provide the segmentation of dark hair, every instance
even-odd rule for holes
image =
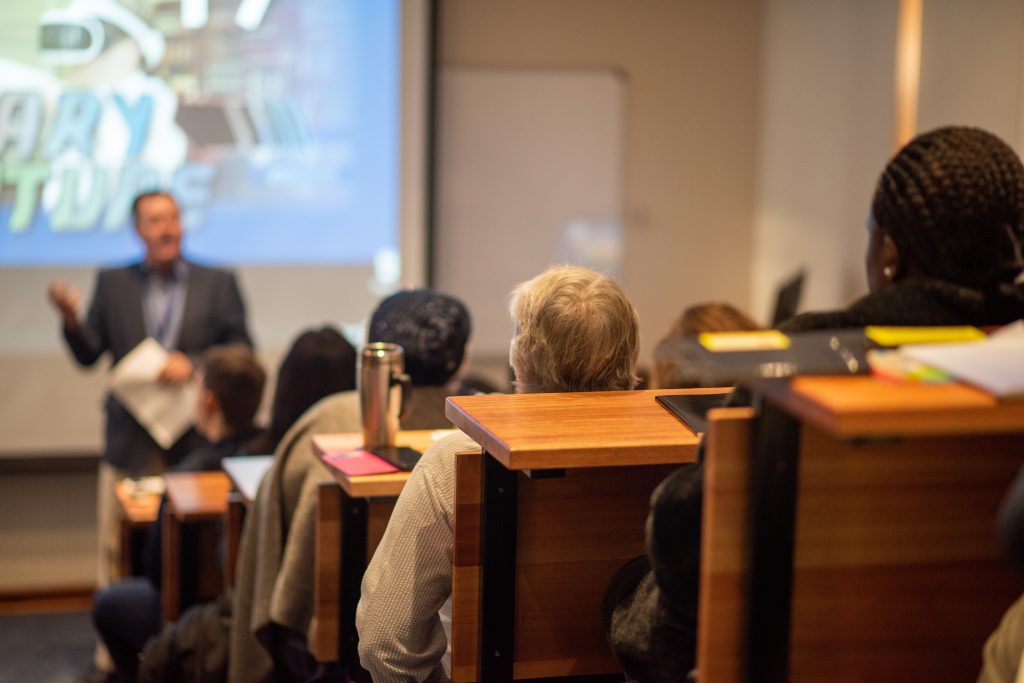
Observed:
[[[393,343],[402,346],[404,354],[404,368],[414,386],[438,386],[446,384],[455,374],[462,362],[471,327],[469,312],[461,301],[452,296],[429,289],[412,289],[395,293],[382,301],[372,315],[367,334],[369,343],[380,342]]]
[[[203,386],[215,396],[228,429],[233,433],[244,431],[252,427],[255,415],[261,401],[266,378],[266,373],[250,347],[238,344],[210,348],[204,355],[202,363]]]
[[[250,451],[256,453],[273,453],[285,433],[307,409],[322,398],[338,392],[354,390],[356,386],[356,351],[340,332],[333,328],[325,326],[321,329],[304,331],[296,338],[279,367],[269,425],[265,433],[250,446]]]
[[[877,225],[893,239],[903,259],[929,277],[975,288],[987,288],[1013,281],[1024,267],[1020,246],[1022,239],[1024,212],[1024,167],[1015,152],[995,135],[976,128],[945,127],[920,135],[903,147],[882,172],[872,203],[873,216]]]
[[[144,200],[154,197],[167,197],[175,201],[174,197],[168,192],[160,190],[150,190],[138,194],[134,199],[131,206],[131,212],[133,224],[137,226],[139,218],[139,209]]]
[[[705,332],[725,332],[758,330],[763,328],[749,316],[730,304],[719,302],[708,302],[687,308],[654,350],[654,380],[657,388],[686,388],[700,386],[699,373],[695,373],[691,366],[696,360],[687,356],[688,349],[680,346],[681,341],[694,338]]]

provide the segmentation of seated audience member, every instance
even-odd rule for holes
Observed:
[[[1005,613],[997,629],[988,639],[984,646],[982,667],[977,683],[1014,683],[1019,680],[1024,662],[1024,596],[1021,596]],[[1022,469],[1002,504],[999,517],[1000,536],[1008,558],[1017,571],[1024,571],[1024,469]]]
[[[445,658],[448,641],[439,611],[450,617],[452,534],[455,454],[480,448],[461,432],[439,440],[423,456],[403,489],[382,539],[364,575],[357,613],[360,661],[376,682],[448,680]],[[584,268],[564,266],[552,268],[515,289],[509,309],[516,329],[509,353],[518,393],[631,389],[635,385],[638,348],[638,317],[623,290],[612,280]]]
[[[683,388],[698,387],[702,385],[699,376],[688,367],[688,357],[685,350],[680,348],[680,341],[696,338],[703,332],[725,332],[757,330],[762,328],[747,315],[730,304],[718,302],[709,302],[688,307],[665,336],[660,341],[654,352],[654,388]]]
[[[357,351],[339,331],[331,327],[323,327],[316,330],[311,329],[303,332],[296,338],[278,370],[274,395],[268,428],[249,446],[252,454],[272,454],[283,436],[305,411],[320,399],[335,393],[355,390],[356,383]]]
[[[903,147],[884,169],[877,184],[868,220],[866,269],[869,293],[841,311],[802,313],[779,327],[787,331],[862,327],[868,325],[999,325],[1024,317],[1024,287],[1020,284],[1024,267],[1024,167],[1014,151],[996,136],[975,128],[947,127],[922,134]],[[694,663],[697,606],[702,472],[700,464],[682,467],[667,478],[654,493],[648,525],[648,552],[653,573],[628,567],[614,580],[605,603],[611,646],[627,674],[641,682],[681,680]]]
[[[265,374],[250,347],[237,345],[213,348],[206,353],[199,373],[200,389],[196,414],[196,430],[208,441],[207,445],[191,452],[172,469],[178,471],[219,469],[221,458],[245,451],[247,442],[257,433],[253,421],[264,388]],[[128,579],[110,585],[97,596],[93,610],[94,623],[115,664],[118,680],[132,682],[136,680],[140,653],[149,639],[158,633],[161,623],[160,589],[161,552],[160,515],[148,531],[144,554],[146,576]],[[195,550],[187,539],[182,540],[183,563],[194,566],[196,560],[187,556]],[[186,603],[194,600],[194,587],[183,586],[182,598]]]
[[[229,680],[238,683],[306,680],[315,672],[316,664],[306,647],[314,606],[315,515],[318,483],[333,477],[314,451],[310,437],[320,433],[361,432],[358,391],[344,391],[328,396],[309,409],[278,443],[273,464],[262,483],[243,530],[232,615]],[[451,383],[463,361],[470,330],[470,318],[464,305],[453,297],[429,290],[420,289],[400,292],[382,301],[372,316],[367,335],[369,341],[396,343],[403,347],[406,373],[410,376],[412,389],[401,425],[403,429],[430,429],[451,427],[443,412]]]

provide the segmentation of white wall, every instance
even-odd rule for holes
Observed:
[[[1024,152],[1024,4],[1019,0],[974,0],[968,3],[955,0],[928,0],[924,4],[922,35],[922,61],[918,129],[924,131],[941,125],[960,124],[980,126],[989,130],[1015,145],[1018,153]]]
[[[445,0],[441,18],[441,60],[443,65],[503,67],[595,67],[619,69],[628,83],[625,130],[625,250],[621,281],[640,312],[642,341],[641,358],[645,363],[653,346],[687,305],[711,298],[721,298],[745,307],[749,302],[760,25],[760,4],[754,0],[683,1],[673,0]]]
[[[772,310],[774,288],[791,272],[806,265],[809,274],[802,309],[839,308],[866,291],[863,262],[866,239],[865,221],[873,187],[890,151],[897,3],[890,0],[770,0],[764,4],[760,84],[761,100],[752,276],[749,290],[755,313],[765,318]]]

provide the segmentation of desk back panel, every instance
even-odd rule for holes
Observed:
[[[993,527],[999,503],[1024,460],[1024,436],[1000,435],[841,441],[805,424],[801,431],[790,665],[790,681],[962,681],[976,678],[983,642],[1024,586],[1004,564]],[[707,470],[698,665],[703,677],[722,683],[739,680],[742,624],[743,529],[745,520],[751,415],[729,412],[713,420]]]
[[[337,481],[331,479],[319,482],[318,489],[316,528],[316,550],[314,576],[314,613],[310,651],[318,662],[338,662],[340,605],[343,492]],[[381,539],[395,505],[395,499],[370,499],[367,509],[367,563],[372,556]]]
[[[563,478],[532,479],[520,473],[517,537],[515,654],[514,675],[516,679],[613,673],[620,670],[608,647],[601,624],[600,605],[610,578],[626,561],[644,552],[644,528],[651,492],[676,466],[648,466],[567,470]],[[453,681],[478,681],[480,545],[481,454],[459,454],[456,469],[456,511],[453,568],[452,660]]]

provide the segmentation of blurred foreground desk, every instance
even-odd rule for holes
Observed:
[[[861,377],[809,377],[753,383],[754,408],[720,409],[711,413],[705,476],[698,665],[700,680],[721,683],[764,681],[974,681],[980,666],[982,643],[1024,587],[1004,563],[993,529],[999,502],[1024,461],[1024,403],[1000,404],[987,394],[962,385],[908,385]]]
[[[162,477],[147,477],[140,479],[123,479],[116,484],[115,491],[121,510],[119,529],[119,546],[118,560],[120,567],[120,578],[126,578],[142,572],[136,565],[142,544],[142,540],[150,524],[156,520],[158,513],[163,490]]]
[[[319,486],[316,532],[316,566],[314,612],[314,634],[310,649],[319,662],[339,661],[346,667],[358,661],[358,638],[355,627],[355,616],[363,573],[384,532],[398,496],[401,492],[410,473],[403,471],[393,473],[352,477],[327,465],[335,477],[335,481],[325,481]],[[362,433],[316,435],[312,438],[318,456],[343,453],[362,447]],[[422,453],[426,451],[438,435],[445,433],[432,430],[408,430],[399,432],[395,445],[411,447]]]
[[[694,461],[699,438],[655,400],[656,394],[717,393],[712,389],[452,397],[447,400],[447,418],[483,447],[484,455],[469,454],[457,456],[452,601],[452,677],[454,681],[504,681],[530,678],[621,675],[604,638],[599,609],[609,579],[625,562],[644,552],[644,528],[650,494],[658,483],[679,464]]]
[[[197,524],[201,559],[197,567],[197,594],[200,599],[208,599],[219,594],[223,586],[221,571],[216,558],[220,535],[219,523],[226,512],[231,483],[224,471],[207,472],[177,472],[164,475],[168,502],[163,519],[162,578],[161,594],[163,619],[168,622],[176,620],[181,610],[181,533],[183,524]]]

